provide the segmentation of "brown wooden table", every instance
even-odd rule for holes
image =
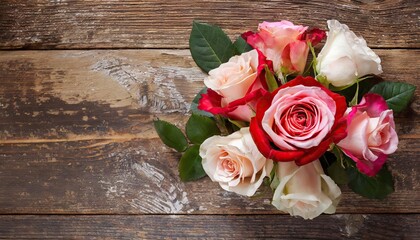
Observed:
[[[395,192],[383,201],[364,199],[343,187],[343,198],[335,215],[323,215],[311,222],[281,214],[270,203],[272,193],[265,187],[256,197],[249,198],[226,192],[207,178],[196,182],[184,183],[179,180],[177,173],[178,154],[163,146],[152,126],[152,120],[156,117],[173,122],[182,127],[186,121],[190,102],[203,84],[204,75],[193,62],[188,49],[188,39],[193,18],[219,25],[233,37],[247,30],[255,30],[259,22],[287,19],[295,23],[325,28],[327,19],[338,19],[367,40],[368,44],[379,54],[383,62],[383,79],[418,84],[420,59],[419,24],[419,2],[409,0],[393,1],[330,1],[324,0],[302,1],[196,1],[172,0],[124,1],[100,0],[78,1],[67,0],[35,1],[2,0],[0,6],[0,70],[0,238],[114,238],[118,239],[145,238],[293,238],[420,239],[420,144],[418,91],[410,108],[396,118],[400,142],[399,149],[389,160],[395,180]]]

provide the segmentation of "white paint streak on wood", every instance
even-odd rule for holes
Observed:
[[[368,217],[367,215],[357,214],[338,214],[333,216],[339,219],[343,219],[345,223],[344,229],[340,228],[340,231],[344,233],[347,237],[351,237],[357,234],[363,226],[365,221]]]
[[[118,161],[118,168],[115,169],[116,172],[99,181],[106,197],[111,200],[118,198],[124,201],[118,201],[129,206],[134,209],[133,212],[152,213],[180,213],[191,212],[191,208],[187,208],[189,201],[187,194],[184,190],[184,185],[179,181],[178,177],[174,178],[173,174],[159,169],[160,162],[159,152],[154,153],[155,157],[150,157],[151,154],[142,149],[135,151],[132,149],[126,152],[111,153],[109,157]]]
[[[94,71],[100,72],[110,77],[129,92],[132,98],[136,100],[140,108],[147,108],[141,110],[147,110],[152,113],[170,113],[177,112],[184,113],[188,112],[190,105],[190,101],[194,97],[194,93],[185,97],[181,92],[179,88],[189,88],[191,83],[198,86],[203,85],[203,79],[205,76],[198,67],[175,61],[168,60],[168,63],[164,62],[160,63],[153,62],[156,57],[161,57],[164,53],[160,52],[156,56],[149,54],[144,57],[139,59],[137,55],[133,56],[133,51],[122,51],[119,55],[114,52],[110,54],[101,55],[94,65],[90,68]],[[174,55],[176,58],[180,58],[187,62],[187,57],[181,55]],[[165,53],[165,56],[173,56],[170,54]]]

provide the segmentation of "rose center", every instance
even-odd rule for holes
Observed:
[[[316,110],[316,106],[312,105],[308,103],[304,103],[298,104],[292,106],[281,116],[280,123],[283,128],[286,132],[292,136],[300,136],[304,135],[312,129],[315,123]],[[279,135],[277,124],[275,124],[274,131]]]
[[[237,161],[233,160],[229,154],[225,151],[223,151],[219,157],[219,158],[221,161],[221,165],[224,171],[234,176],[238,175],[239,173],[239,167]]]

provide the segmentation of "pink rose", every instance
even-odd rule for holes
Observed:
[[[348,127],[348,136],[337,144],[345,154],[355,161],[359,170],[363,173],[369,176],[374,176],[379,171],[386,160],[388,155],[394,153],[397,149],[398,139],[393,118],[393,111],[389,109],[384,99],[380,95],[371,93],[365,95],[360,103],[356,106],[352,107],[350,112],[347,117]]]
[[[259,100],[257,107],[256,117],[252,118],[250,125],[250,130],[253,138],[260,151],[265,157],[279,162],[294,161],[300,166],[311,162],[317,159],[328,150],[330,144],[338,142],[346,136],[346,120],[344,116],[347,107],[346,102],[344,97],[327,89],[311,77],[304,77],[300,76],[283,85],[273,92],[266,95]]]
[[[304,70],[309,50],[307,43],[308,40],[314,45],[320,42],[325,36],[325,32],[319,29],[315,29],[308,32],[306,27],[299,25],[295,25],[288,21],[283,21],[279,22],[264,22],[258,25],[258,33],[246,32],[243,36],[251,46],[261,51],[269,60],[273,61],[274,70],[279,74],[285,70],[289,73],[302,73]]]
[[[263,55],[254,49],[254,50],[233,57],[227,62],[222,64],[217,68],[210,71],[208,77],[203,81],[208,88],[207,94],[202,94],[202,98],[200,99],[198,108],[213,114],[219,114],[236,120],[249,121],[254,114],[254,108],[258,99],[266,92],[267,86],[264,74],[265,74],[264,67],[268,66],[271,68],[271,62],[267,62]]]

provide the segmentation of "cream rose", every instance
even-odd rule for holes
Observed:
[[[216,115],[220,114],[235,120],[249,121],[254,115],[254,108],[258,99],[265,91],[259,75],[261,71],[258,64],[266,64],[265,58],[259,56],[258,50],[252,50],[237,56],[230,58],[228,62],[222,64],[217,68],[210,71],[209,76],[205,78],[204,82],[208,89],[207,94],[203,94],[200,100],[198,108]]]
[[[329,20],[328,23],[329,32],[327,32],[327,38],[326,43],[317,57],[317,65],[316,67],[319,74],[326,77],[327,81],[336,87],[342,87],[354,84],[358,78],[362,77],[369,74],[378,74],[382,73],[381,60],[367,45],[366,41],[362,37],[358,37],[351,31],[350,31],[347,25],[343,24],[336,20]]]
[[[228,136],[213,136],[204,141],[200,147],[200,154],[202,161],[203,168],[212,181],[218,182],[223,189],[243,195],[252,196],[263,182],[264,177],[269,175],[273,167],[273,162],[264,158],[258,150],[253,141],[248,128],[243,128],[238,131]]]
[[[281,211],[287,212],[293,216],[300,216],[306,219],[312,219],[318,216],[322,213],[326,213],[331,214],[335,212],[341,194],[341,190],[329,176],[325,175],[319,160],[317,160],[299,167],[293,162],[279,162],[276,171],[276,176],[280,182],[274,193],[272,204]]]
[[[244,97],[250,87],[253,83],[257,76],[258,60],[258,54],[256,50],[253,50],[231,58],[230,58],[228,62],[222,64],[217,68],[210,71],[208,77],[204,79],[204,84],[222,96],[222,107],[226,106],[229,103],[240,98]]]

